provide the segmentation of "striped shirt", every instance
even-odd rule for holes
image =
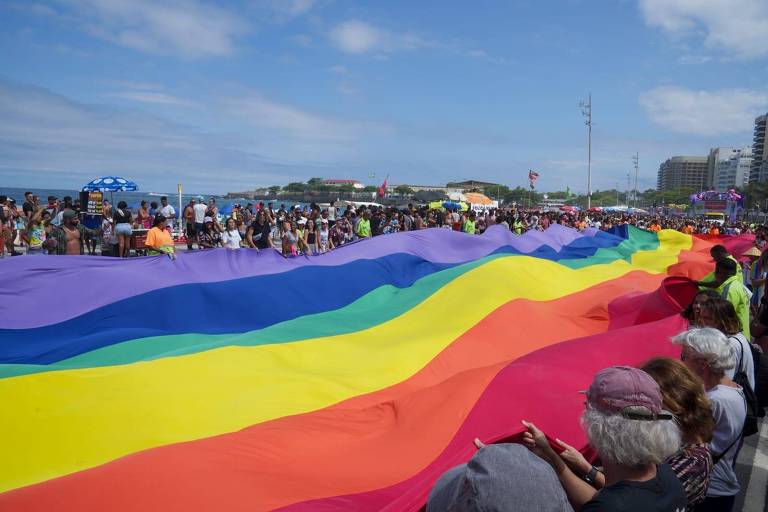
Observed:
[[[713,463],[711,454],[706,443],[686,444],[666,461],[682,484],[688,500],[688,510],[692,510],[695,505],[703,501],[706,495],[709,484]]]

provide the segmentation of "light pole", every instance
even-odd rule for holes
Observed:
[[[626,198],[625,196],[626,202],[626,204],[627,210],[630,206],[630,191],[631,187],[630,184],[631,180],[630,176],[630,172],[628,172],[627,175],[627,179]]]
[[[636,154],[632,157],[634,165],[635,171],[635,177],[634,186],[633,199],[634,207],[637,208],[638,183],[638,178],[639,158],[639,154],[637,151]]]
[[[582,114],[586,119],[585,123],[588,127],[588,171],[587,194],[587,209],[591,208],[591,143],[592,121],[592,110],[591,93],[589,93],[588,100],[579,102],[579,106],[582,110]]]

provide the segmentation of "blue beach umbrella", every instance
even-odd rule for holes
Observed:
[[[81,191],[94,191],[109,192],[124,191],[138,191],[138,186],[136,183],[120,177],[112,176],[98,178],[93,180],[83,187]]]
[[[82,189],[83,192],[94,192],[98,191],[103,192],[110,192],[110,202],[114,204],[113,193],[116,192],[138,191],[138,186],[136,183],[117,176],[104,176],[106,177],[97,178],[85,185]]]

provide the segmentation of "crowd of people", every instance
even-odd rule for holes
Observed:
[[[2,255],[18,255],[17,242],[27,254],[97,254],[125,257],[132,253],[131,237],[137,233],[146,237],[146,252],[173,254],[177,246],[186,246],[187,250],[219,248],[276,249],[286,256],[322,254],[357,240],[399,232],[435,228],[459,231],[469,234],[482,234],[491,226],[498,225],[518,235],[531,230],[546,230],[550,225],[559,224],[581,230],[592,228],[603,230],[628,224],[647,230],[675,229],[690,234],[731,234],[754,233],[762,240],[768,238],[764,227],[741,221],[724,223],[682,217],[595,211],[496,208],[462,211],[409,204],[403,207],[386,207],[378,205],[339,206],[335,204],[286,207],[284,203],[277,208],[271,203],[236,204],[223,216],[213,197],[207,201],[192,199],[178,213],[165,196],[159,203],[144,201],[133,212],[123,200],[115,206],[104,200],[100,217],[93,224],[93,216],[85,216],[78,201],[66,196],[62,202],[52,195],[44,205],[37,196],[27,192],[22,208],[18,207],[14,199],[0,196],[0,222],[3,242]],[[157,220],[163,216],[165,224]]]
[[[664,511],[731,512],[741,487],[734,468],[745,438],[756,434],[768,403],[768,302],[764,293],[765,273],[747,284],[733,257],[722,245],[713,246],[711,254],[716,263],[715,271],[696,283],[701,288],[683,314],[690,327],[670,340],[680,347],[680,359],[652,358],[640,367],[616,366],[597,372],[587,392],[581,423],[589,443],[597,455],[595,460],[589,462],[580,451],[558,439],[553,442],[532,422],[524,421],[521,444],[486,445],[476,438],[477,452],[469,462],[450,470],[437,480],[429,496],[426,512],[449,511],[460,512],[535,510],[544,511],[594,511],[629,512]],[[752,263],[763,259],[758,251],[752,251]]]

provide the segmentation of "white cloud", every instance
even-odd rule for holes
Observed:
[[[178,106],[192,106],[196,103],[165,93],[156,91],[124,91],[109,93],[107,96],[136,102],[152,104]]]
[[[145,90],[160,90],[164,88],[161,84],[149,82],[144,82],[125,80],[109,80],[104,82],[107,84],[130,89]]]
[[[697,36],[703,32],[705,47],[724,50],[742,58],[758,58],[768,56],[768,2],[764,0],[639,0],[641,10],[648,25],[655,26],[676,37]]]
[[[380,53],[387,53],[400,50],[411,50],[419,48],[437,46],[432,42],[428,41],[413,33],[397,33],[388,31],[359,20],[349,20],[338,25],[331,30],[330,37],[332,43],[343,52],[353,54]]]
[[[337,89],[339,93],[346,95],[351,96],[359,94],[359,90],[352,85],[348,81],[343,81],[338,84]]]
[[[246,25],[240,17],[219,7],[196,0],[57,0],[68,7],[78,23],[93,35],[122,46],[153,54],[166,55],[176,55],[188,58],[225,56],[234,52],[234,40],[246,30]]]
[[[360,133],[362,127],[358,124],[308,112],[293,106],[269,100],[259,94],[251,94],[246,96],[234,98],[227,98],[220,100],[220,104],[225,114],[238,119],[250,126],[263,129],[282,137],[286,136],[305,141],[350,142]]]
[[[215,100],[205,105],[199,105],[199,126],[184,125],[142,112],[75,102],[42,88],[0,80],[0,151],[3,155],[2,174],[22,185],[34,186],[33,181],[43,186],[77,186],[98,175],[111,174],[125,175],[156,190],[169,190],[181,179],[189,189],[220,192],[289,181],[323,174],[318,168],[331,167],[338,168],[339,162],[352,153],[364,135],[382,133],[380,125],[342,120],[304,111],[294,106],[272,102],[256,94]],[[157,92],[136,90],[137,94],[162,94]],[[202,127],[216,126],[215,132]]]
[[[641,95],[640,102],[653,122],[671,131],[695,135],[707,136],[732,133],[750,133],[754,126],[754,118],[768,108],[768,92],[737,89],[710,91],[695,90],[672,86],[655,88]]]
[[[292,16],[298,16],[306,13],[313,8],[316,2],[315,0],[273,0],[271,3],[274,9]]]
[[[346,53],[355,55],[372,54],[381,58],[393,52],[423,49],[429,49],[449,53],[468,58],[486,60],[503,63],[504,59],[494,58],[482,49],[468,47],[464,42],[457,40],[442,41],[426,37],[413,31],[401,32],[390,31],[360,20],[349,20],[335,26],[329,33],[329,38],[333,46]]]

